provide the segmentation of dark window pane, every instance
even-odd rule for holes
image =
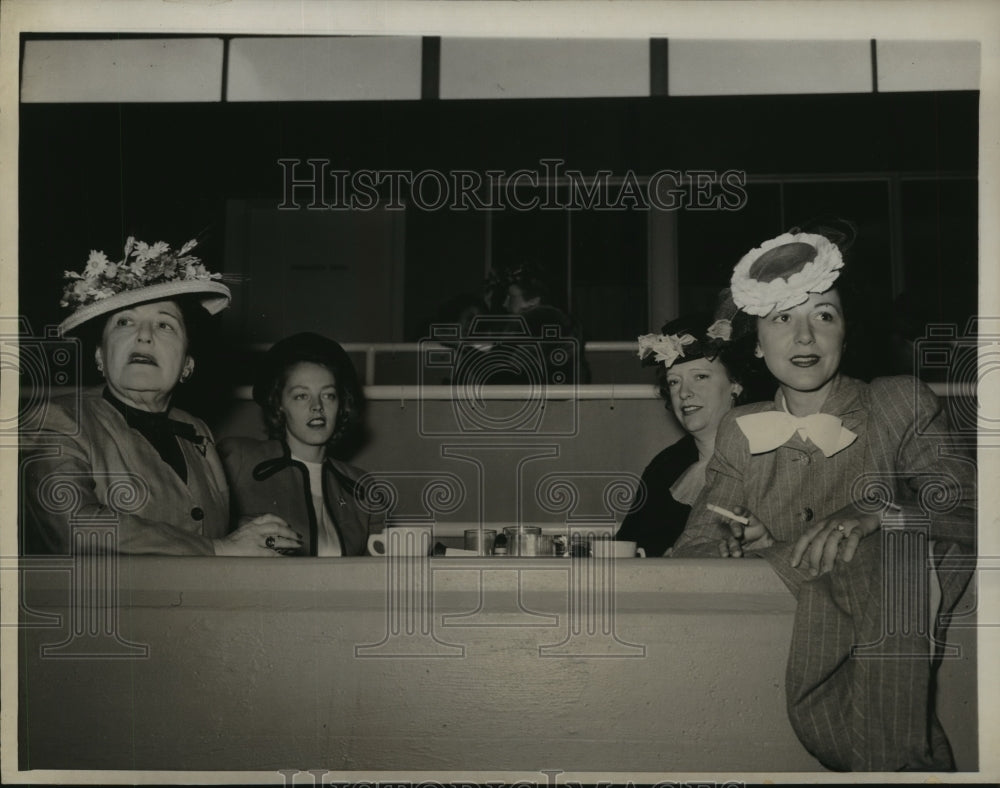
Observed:
[[[407,341],[415,341],[427,336],[426,331],[444,305],[457,296],[465,294],[482,296],[486,277],[486,213],[479,211],[454,211],[446,209],[431,211],[410,207],[406,214],[405,259],[406,263],[405,314],[405,335]]]
[[[575,315],[582,324],[586,338],[608,341],[619,340],[634,340],[637,335],[646,332],[647,314],[647,214],[641,211],[584,211],[573,211],[570,216],[572,269],[572,307]]]
[[[734,211],[696,211],[682,210],[677,213],[678,230],[679,306],[681,314],[713,309],[719,290],[728,287],[733,268],[744,254],[764,240],[779,233],[782,228],[780,213],[780,187],[776,184],[750,184],[746,186],[747,200],[741,209]]]
[[[902,371],[909,371],[926,380],[948,379],[968,381],[976,376],[975,357],[957,355],[945,364],[941,362],[942,355],[932,349],[942,347],[928,336],[960,338],[978,330],[969,324],[977,313],[978,295],[978,184],[974,178],[936,181],[920,180],[904,181],[901,186],[902,222],[902,244],[904,267],[903,289],[895,306],[893,339]],[[971,346],[958,343],[959,354]]]
[[[565,308],[568,300],[568,215],[563,209],[549,210],[536,209],[523,211],[508,207],[492,213],[492,264],[495,271],[515,267],[528,263],[542,270],[550,290],[549,302],[558,307]],[[543,204],[547,197],[544,189],[518,188],[516,197],[523,204],[531,204],[534,199]]]
[[[902,244],[904,267],[903,291],[922,314],[920,322],[954,322],[961,330],[977,308],[978,251],[978,185],[974,179],[936,181],[904,181],[901,187],[902,217]]]

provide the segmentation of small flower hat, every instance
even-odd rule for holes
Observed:
[[[200,298],[201,305],[212,315],[228,307],[231,297],[230,289],[221,282],[222,274],[208,272],[198,257],[189,253],[198,243],[193,239],[174,252],[166,242],[147,244],[130,237],[126,241],[123,260],[114,263],[102,252],[92,250],[83,273],[64,271],[66,283],[60,305],[75,310],[58,326],[62,335],[91,319],[141,303],[192,295]]]
[[[844,265],[840,248],[823,235],[807,233],[786,233],[763,243],[746,254],[735,267],[731,281],[731,297],[736,306],[747,314],[763,317],[775,310],[784,311],[805,302],[811,293],[820,293],[828,290],[839,276]]]
[[[662,363],[667,370],[675,363],[702,358],[715,358],[725,344],[731,340],[732,328],[730,320],[725,318],[715,320],[709,325],[710,315],[692,314],[670,321],[664,325],[660,334],[647,334],[638,337],[638,355],[644,365]]]

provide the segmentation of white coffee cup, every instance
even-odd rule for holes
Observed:
[[[388,555],[395,556],[425,556],[430,553],[432,537],[432,526],[394,526],[386,528],[382,533],[370,534],[368,541],[368,551],[371,555],[380,556]]]
[[[646,557],[644,549],[637,546],[637,543],[633,541],[621,541],[603,538],[593,540],[591,544],[591,552],[594,558],[623,558]]]

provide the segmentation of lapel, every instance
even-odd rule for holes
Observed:
[[[862,441],[867,425],[867,385],[855,379],[841,375],[836,379],[834,388],[821,408],[820,412],[830,414],[841,418],[843,426],[858,435],[858,442]]]
[[[101,450],[106,457],[117,455],[121,460],[115,464],[138,474],[155,490],[156,505],[165,509],[183,500],[182,507],[187,507],[192,495],[192,486],[185,484],[170,465],[164,461],[157,450],[135,427],[131,426],[116,407],[102,398],[97,398],[96,405],[100,410],[107,431],[94,438],[94,444],[103,446]],[[181,450],[188,462],[189,483],[197,470],[195,461],[185,451],[185,447],[181,446]]]

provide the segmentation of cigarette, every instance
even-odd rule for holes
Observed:
[[[707,507],[709,510],[724,516],[736,522],[746,525],[749,523],[749,518],[744,516],[738,515],[737,514],[717,505],[709,503]]]

